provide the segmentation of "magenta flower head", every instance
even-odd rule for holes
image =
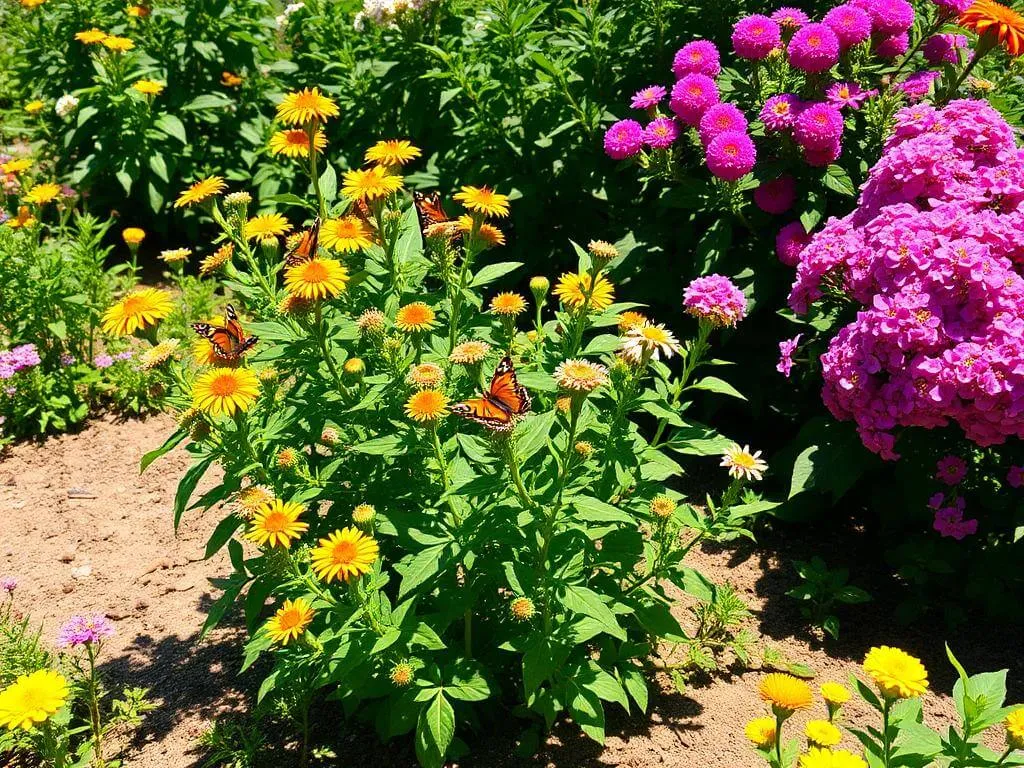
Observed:
[[[919,101],[925,98],[929,94],[933,82],[938,79],[941,75],[938,71],[930,70],[910,74],[906,79],[895,85],[894,89],[898,90],[906,94],[910,101]]]
[[[784,30],[794,31],[807,24],[810,20],[807,14],[803,11],[797,8],[791,7],[783,7],[772,13],[770,17],[772,21],[776,22]]]
[[[812,105],[801,111],[797,117],[793,127],[793,136],[796,142],[806,150],[824,149],[833,145],[841,139],[844,127],[843,117],[839,109],[832,104],[821,102]]]
[[[685,290],[683,306],[686,312],[701,321],[709,323],[713,327],[734,327],[746,316],[747,302],[743,292],[726,277],[718,274],[713,274],[693,280]]]
[[[783,131],[792,127],[797,115],[802,108],[803,103],[796,95],[787,93],[770,97],[765,103],[759,114],[759,118],[767,130],[773,132]]]
[[[941,14],[945,16],[959,16],[972,6],[975,0],[932,0],[938,8]]]
[[[1007,483],[1014,488],[1021,488],[1024,484],[1024,466],[1012,465],[1009,470],[1007,476]]]
[[[606,132],[604,138],[604,149],[606,154],[613,159],[620,160],[634,156],[639,152],[643,144],[644,131],[642,126],[635,120],[628,119],[616,122]]]
[[[97,644],[115,634],[113,624],[104,616],[99,614],[88,616],[74,616],[63,625],[59,631],[57,639],[57,646],[63,648]]]
[[[756,162],[756,148],[752,140],[747,133],[740,131],[727,131],[720,134],[710,141],[706,149],[706,162],[709,169],[714,176],[726,181],[737,181],[752,170]]]
[[[912,5],[906,0],[851,0],[854,4],[865,10],[871,18],[873,33],[880,37],[891,37],[908,32],[913,25],[915,16]]]
[[[747,132],[748,123],[742,111],[732,103],[719,103],[709,108],[701,118],[698,129],[701,141],[706,146],[718,135],[727,131],[734,131]]]
[[[670,109],[685,123],[695,127],[707,109],[719,102],[719,93],[716,83],[710,76],[698,73],[689,73],[675,83],[672,89],[670,100]]]
[[[839,41],[841,50],[846,50],[870,38],[872,31],[872,20],[867,11],[851,3],[845,3],[828,11],[823,18],[823,23],[835,33]]]
[[[644,130],[643,139],[644,143],[653,148],[663,149],[672,145],[678,138],[680,131],[677,121],[669,117],[662,117],[651,121]]]
[[[842,150],[842,143],[838,140],[828,146],[812,149],[804,148],[804,155],[805,162],[812,167],[825,167],[837,160],[841,156]]]
[[[966,536],[976,534],[978,529],[978,519],[964,520],[963,516],[965,505],[962,499],[958,499],[955,506],[944,507],[936,511],[933,526],[943,537],[951,537],[958,541],[963,540]]]
[[[632,98],[630,106],[634,109],[646,110],[657,106],[666,95],[668,91],[663,86],[657,85],[651,85],[635,93]]]
[[[790,377],[792,368],[794,363],[792,357],[799,344],[802,334],[799,334],[794,337],[783,341],[779,343],[780,358],[777,364],[776,370],[781,373],[787,378]]]
[[[766,58],[772,51],[781,46],[782,42],[781,29],[779,24],[768,17],[760,14],[753,14],[738,21],[733,28],[732,39],[733,46],[737,55],[743,58],[753,60],[760,60]]]
[[[10,596],[17,588],[18,584],[18,580],[10,576],[0,578],[0,591]]]
[[[929,38],[922,47],[922,53],[929,64],[936,66],[946,63],[955,65],[959,64],[959,49],[967,48],[968,44],[967,36],[954,34],[936,34]]]
[[[817,73],[826,71],[838,62],[840,53],[839,39],[830,27],[820,23],[810,23],[796,32],[788,45],[789,62],[796,68],[808,73]]]
[[[964,480],[967,474],[967,464],[962,458],[952,455],[948,455],[937,461],[936,478],[949,486],[955,486]]]
[[[869,98],[877,94],[877,91],[865,91],[857,83],[835,83],[826,90],[827,101],[840,109],[844,108],[859,109],[860,105]]]
[[[764,182],[753,192],[754,203],[763,211],[770,214],[779,215],[789,210],[792,206],[796,196],[796,183],[794,178],[788,174],[773,180]]]
[[[874,50],[879,57],[886,59],[894,59],[906,53],[909,48],[909,37],[908,33],[904,32],[899,34],[879,40],[875,45]]]
[[[781,228],[776,238],[776,252],[780,262],[789,267],[794,267],[798,264],[802,250],[811,241],[811,235],[807,233],[801,221],[795,221]]]
[[[110,355],[104,354],[99,354],[94,357],[93,363],[96,368],[101,369],[109,368],[114,364],[114,360]]]
[[[700,39],[688,43],[675,54],[673,61],[672,70],[678,80],[688,74],[695,73],[716,77],[721,73],[720,58],[720,52],[715,44],[707,40]]]

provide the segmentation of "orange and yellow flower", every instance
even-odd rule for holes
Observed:
[[[249,368],[216,368],[199,375],[193,387],[193,407],[209,415],[216,416],[223,414],[231,416],[237,411],[246,412],[255,401],[259,394],[259,384],[256,376]]]
[[[1010,55],[1018,56],[1024,53],[1024,15],[1005,5],[989,0],[978,0],[962,14],[959,21],[960,25],[977,33],[980,37],[991,36],[994,41],[1003,46]]]
[[[324,247],[333,249],[338,252],[355,252],[371,247],[373,243],[370,232],[363,223],[361,219],[355,216],[347,216],[337,219],[331,219],[323,223],[320,232],[320,242]]]
[[[405,406],[405,410],[408,417],[421,424],[431,424],[447,415],[449,402],[446,396],[439,390],[426,388],[412,394],[408,399]]]
[[[379,554],[379,548],[376,540],[353,527],[344,527],[319,540],[319,546],[312,551],[312,568],[317,577],[326,582],[335,580],[346,581],[370,572]]]
[[[119,36],[109,35],[100,41],[105,48],[117,53],[123,53],[131,50],[136,46],[131,39]]]
[[[506,217],[509,213],[509,199],[507,195],[497,193],[488,187],[463,186],[458,193],[453,196],[455,200],[461,202],[465,208],[473,212],[492,217]]]
[[[436,318],[436,314],[430,306],[423,302],[416,301],[399,308],[396,314],[395,325],[399,330],[410,333],[424,331],[432,328]]]
[[[107,33],[95,27],[88,30],[84,30],[75,34],[75,39],[80,42],[89,45],[101,43],[108,37]]]
[[[318,88],[314,87],[287,94],[277,108],[276,118],[286,125],[303,126],[315,121],[322,122],[328,118],[339,115],[340,111],[336,103],[321,92]]]
[[[313,619],[314,612],[309,603],[301,597],[294,600],[286,599],[282,606],[268,621],[266,625],[266,632],[271,641],[286,645],[302,636]]]
[[[27,158],[20,158],[0,164],[0,170],[4,173],[17,175],[31,168],[33,163],[31,159]]]
[[[365,156],[366,161],[389,167],[394,166],[403,166],[414,159],[422,155],[422,151],[407,140],[388,140],[378,142],[366,151]]]
[[[254,513],[250,529],[245,537],[261,546],[280,547],[286,549],[290,548],[291,541],[300,537],[309,527],[308,523],[299,520],[304,511],[301,504],[274,498],[262,506]]]
[[[301,128],[294,128],[275,132],[269,141],[268,147],[274,155],[283,155],[290,158],[308,158],[310,145],[308,132]],[[314,146],[317,152],[321,154],[326,145],[326,136],[322,130],[317,130],[314,136]]]
[[[170,294],[166,291],[153,288],[145,288],[130,293],[106,310],[102,319],[103,332],[120,336],[133,334],[137,330],[144,329],[154,325],[171,314],[173,306]]]
[[[356,169],[348,171],[344,174],[342,193],[352,201],[362,200],[374,200],[388,196],[403,188],[404,184],[402,177],[389,174],[383,166],[373,166],[366,169]]]
[[[175,209],[203,202],[209,198],[220,194],[228,187],[221,176],[214,175],[193,183],[190,187],[182,192],[174,203]]]
[[[336,297],[345,291],[350,278],[348,271],[339,261],[332,259],[315,258],[288,268],[285,274],[285,287],[291,295],[304,300],[317,300]]]
[[[247,240],[257,240],[262,243],[272,243],[292,230],[292,225],[280,214],[276,212],[254,216],[243,225],[242,234]]]
[[[24,196],[25,201],[32,204],[41,205],[51,202],[58,197],[61,191],[60,185],[53,183],[44,183],[34,185]]]
[[[133,83],[132,87],[135,91],[143,95],[150,96],[156,96],[163,92],[165,85],[161,82],[149,79],[141,79]]]

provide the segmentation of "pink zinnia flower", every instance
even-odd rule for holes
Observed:
[[[780,25],[768,17],[760,14],[753,14],[738,21],[733,28],[732,39],[733,46],[737,55],[743,58],[753,60],[760,60],[765,58],[775,49],[781,46],[782,42]]]
[[[921,71],[910,75],[903,81],[894,85],[894,89],[901,91],[906,94],[911,101],[919,101],[927,96],[931,89],[932,83],[942,75],[939,72],[931,70]]]
[[[819,23],[813,23],[805,26],[795,33],[788,47],[790,63],[795,67],[805,72],[814,73],[826,71],[838,62],[840,53],[839,39],[829,26]]]
[[[666,95],[667,91],[665,87],[658,85],[651,85],[635,93],[632,98],[630,106],[635,109],[639,109],[646,110],[657,106]]]
[[[651,121],[644,130],[643,140],[645,144],[654,148],[666,148],[670,146],[675,142],[679,135],[680,131],[678,123],[673,118],[667,117],[662,117]]]
[[[831,104],[820,102],[812,105],[801,111],[794,124],[793,131],[793,136],[796,142],[806,150],[824,150],[832,147],[841,140],[844,127],[843,117],[839,109]]]
[[[936,478],[949,486],[954,486],[959,484],[967,475],[967,464],[962,458],[952,455],[947,455],[938,461],[937,468]]]
[[[791,7],[784,7],[777,10],[771,14],[770,18],[784,29],[793,30],[798,29],[809,22],[809,17],[805,12],[797,8]]]
[[[858,83],[835,83],[827,89],[826,96],[829,102],[840,108],[848,107],[855,110],[859,108],[862,103],[877,93],[876,91],[864,91]]]
[[[709,108],[701,118],[698,130],[701,141],[706,146],[718,135],[727,131],[735,131],[746,132],[748,123],[742,111],[732,103],[719,103]]]
[[[954,15],[959,16],[967,10],[973,5],[974,0],[932,0],[943,15],[950,16]]]
[[[914,10],[910,3],[905,0],[851,0],[854,4],[864,9],[871,17],[873,33],[881,37],[890,37],[908,32],[913,25],[914,19]]]
[[[643,127],[635,120],[628,119],[616,122],[606,132],[604,138],[604,149],[607,155],[613,159],[620,160],[636,155],[642,147],[644,135]]]
[[[1024,486],[1024,466],[1014,465],[1010,467],[1007,476],[1007,483],[1014,488],[1019,488]]]
[[[826,146],[817,148],[804,148],[804,159],[807,164],[812,167],[825,167],[837,160],[841,156],[842,150],[842,143],[838,140]]]
[[[963,520],[963,505],[959,504],[955,507],[946,507],[936,511],[933,526],[943,537],[950,537],[959,541],[963,540],[966,536],[976,534],[978,527],[977,519]],[[962,503],[962,498],[957,500]]]
[[[770,97],[765,103],[759,114],[759,118],[767,130],[776,132],[785,130],[792,127],[797,115],[802,107],[802,102],[796,95],[787,93]]]
[[[701,39],[693,41],[683,46],[674,56],[672,70],[678,80],[688,74],[694,73],[717,77],[721,71],[719,50],[711,41]]]
[[[675,83],[671,91],[670,108],[684,123],[695,127],[706,110],[719,101],[719,93],[715,81],[708,75],[697,73],[689,73]]]
[[[806,232],[803,224],[799,221],[794,221],[781,228],[776,238],[776,252],[780,262],[789,267],[794,267],[799,263],[801,251],[811,241],[811,235]]]
[[[710,141],[706,149],[706,164],[713,175],[726,181],[737,181],[752,170],[756,161],[756,148],[753,141],[744,131],[727,131],[720,134]]]
[[[882,39],[875,45],[874,49],[876,54],[882,58],[893,59],[906,53],[909,48],[909,35],[905,32],[893,36]]]
[[[968,41],[965,35],[951,34],[936,34],[929,38],[922,47],[922,53],[929,64],[936,66],[946,63],[955,65],[959,64],[959,50],[968,47]]]
[[[792,338],[779,343],[780,357],[776,368],[778,372],[782,373],[786,378],[790,377],[793,364],[792,356],[799,344],[802,334],[799,334]]]
[[[723,275],[713,274],[693,280],[685,290],[683,306],[687,313],[716,327],[733,327],[746,316],[747,302],[743,292]]]
[[[762,210],[769,214],[778,215],[787,211],[791,208],[796,196],[796,181],[791,175],[784,175],[776,179],[764,182],[754,190],[753,198],[756,205]]]
[[[868,12],[850,3],[845,3],[828,11],[823,18],[823,23],[829,27],[836,34],[842,50],[846,50],[870,38],[872,30],[872,20]]]

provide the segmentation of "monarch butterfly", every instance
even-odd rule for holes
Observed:
[[[321,226],[321,219],[317,217],[310,228],[302,233],[300,240],[291,251],[289,251],[285,257],[285,264],[289,267],[295,266],[315,258],[317,254],[319,233]]]
[[[454,220],[448,215],[443,206],[439,192],[435,190],[429,194],[416,191],[412,192],[422,238],[426,239],[430,229],[436,225],[454,225]]]
[[[514,418],[529,410],[532,402],[528,393],[518,382],[512,361],[507,355],[499,363],[493,375],[489,389],[476,398],[469,399],[452,407],[451,412],[477,422],[492,429],[498,429],[510,426]]]
[[[223,326],[217,326],[206,323],[195,323],[191,326],[197,334],[210,342],[217,356],[228,361],[236,361],[249,350],[254,347],[258,340],[256,336],[246,336],[243,328],[232,305],[226,307],[226,318]]]

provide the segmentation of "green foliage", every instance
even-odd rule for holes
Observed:
[[[850,571],[846,568],[830,569],[821,557],[814,557],[809,561],[794,561],[793,565],[801,581],[799,585],[788,590],[785,594],[801,603],[801,613],[812,625],[821,629],[835,639],[839,637],[839,617],[834,613],[838,604],[858,604],[870,601],[872,597],[867,591],[848,583]]]

